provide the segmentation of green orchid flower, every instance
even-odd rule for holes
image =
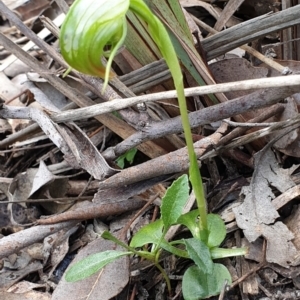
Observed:
[[[129,6],[129,0],[83,0],[76,0],[72,6],[62,26],[60,36],[60,46],[61,52],[64,58],[71,67],[83,73],[107,79],[106,84],[111,76],[110,71],[113,59],[117,51],[123,43],[127,32],[126,16]],[[104,66],[101,60],[102,55],[108,58],[107,66]]]
[[[189,168],[190,179],[196,196],[200,217],[199,226],[201,233],[201,239],[207,241],[208,232],[207,225],[207,215],[202,182],[195,152],[194,151],[191,130],[188,117],[186,101],[184,91],[183,79],[179,62],[168,33],[161,21],[156,17],[145,3],[141,0],[76,0],[71,7],[61,28],[60,41],[61,52],[64,58],[72,68],[84,73],[103,78],[104,82],[103,89],[107,86],[109,79],[113,76],[110,70],[113,59],[119,49],[123,43],[127,33],[126,14],[129,9],[134,13],[145,23],[152,38],[157,45],[169,68],[172,75],[177,92],[181,116],[190,162],[190,170]],[[101,59],[103,57],[109,58],[105,67]]]

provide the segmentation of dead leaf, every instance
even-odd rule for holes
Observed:
[[[274,144],[274,148],[287,155],[296,157],[300,157],[299,149],[300,143],[300,129],[298,128],[287,134],[286,134]],[[287,98],[284,103],[285,109],[281,115],[279,121],[284,121],[292,118],[297,116],[298,115],[298,111],[297,104],[295,100],[294,95],[292,96]],[[267,140],[271,140],[282,133],[284,131],[282,130],[270,135]]]
[[[36,261],[27,265],[26,268],[18,270],[7,270],[3,273],[0,274],[0,289],[7,289],[27,275],[33,272],[35,272],[42,269],[43,267],[41,263],[41,262]],[[3,298],[1,299],[5,299],[7,298]]]
[[[32,187],[29,195],[27,196],[31,196],[33,194],[43,186],[53,181],[56,177],[56,176],[51,173],[48,169],[43,161],[40,161],[39,169],[37,171],[35,175],[32,183]]]
[[[36,288],[40,288],[45,287],[45,284],[38,284],[34,283],[24,280],[14,285],[7,290],[7,292],[14,293],[22,294],[27,292],[31,291]]]
[[[84,299],[93,300],[108,300],[120,293],[129,281],[129,257],[122,257],[114,262],[106,266],[106,267],[95,274],[83,280],[71,283],[65,281],[64,276],[60,281],[52,296],[52,300],[62,300],[69,299],[72,294],[72,300],[80,300]],[[91,254],[112,249],[116,249],[115,244],[110,241],[101,239],[98,239],[89,244],[78,253],[71,265],[76,262]]]
[[[47,273],[47,277],[50,278],[55,269],[64,258],[68,252],[69,250],[69,238],[77,229],[77,227],[73,227],[70,229],[63,229],[60,231],[56,233],[45,238],[44,243],[44,247],[43,251],[44,255],[44,264],[50,259],[51,270]]]
[[[29,291],[31,292],[21,293],[20,294],[16,293],[0,292],[0,299],[11,300],[49,300],[51,299],[51,295],[48,293],[43,293],[35,291]]]
[[[4,215],[6,215],[9,220],[9,224],[6,224],[6,226],[20,226],[23,224],[30,223],[36,220],[36,219],[40,214],[36,207],[28,207],[24,202],[16,203],[13,202],[17,201],[23,201],[28,199],[32,185],[33,179],[36,173],[36,169],[28,169],[26,173],[19,174],[14,178],[9,187],[7,194],[10,203],[6,204],[2,204],[1,210]]]
[[[215,19],[218,19],[219,15],[219,14],[214,8],[214,6],[208,3],[198,0],[180,0],[180,4],[184,7],[191,7],[196,6],[202,7],[208,11]]]
[[[72,154],[65,155],[65,158],[69,164],[73,165],[73,167],[78,167],[82,168],[92,175],[96,179],[101,180],[110,175],[115,174],[118,170],[111,168],[95,146],[90,140],[86,134],[76,125],[72,123],[73,124],[56,126],[60,133],[63,138],[72,152]]]
[[[296,157],[300,157],[299,149],[300,143],[300,129],[295,129],[295,130],[285,135],[279,140],[274,144],[274,147],[281,152],[287,155]],[[299,107],[300,99],[300,93],[296,93],[287,98],[284,103],[285,109],[281,115],[278,121],[284,121],[292,118],[298,115],[299,110],[300,106]],[[274,60],[279,63],[283,66],[289,69],[295,73],[299,73],[300,67],[300,62],[295,61]],[[269,77],[273,77],[280,76],[280,72],[277,71],[272,68],[268,67],[269,69]],[[266,139],[270,140],[277,136],[281,134],[282,131],[279,131],[271,135]]]
[[[218,61],[209,65],[209,67],[217,83],[233,82],[235,81],[253,79],[259,78],[263,78],[267,77],[268,69],[263,67],[253,67],[250,62],[243,58],[229,58],[231,59],[226,59]],[[225,93],[228,99],[234,99],[246,95],[255,91],[256,90],[249,90],[247,91],[241,91],[229,92]]]
[[[267,241],[266,258],[267,261],[276,263],[282,266],[288,266],[292,264],[297,254],[297,250],[291,241],[294,237],[287,227],[280,221],[275,220],[280,216],[273,206],[271,200],[275,198],[271,188],[276,187],[281,193],[295,185],[291,178],[279,167],[274,155],[270,149],[266,151],[262,150],[255,155],[255,171],[249,187],[243,187],[242,192],[245,198],[241,205],[233,209],[238,226],[242,229],[249,242],[254,242],[257,238],[261,236],[265,237]]]
[[[284,221],[287,226],[289,229],[294,235],[293,244],[297,247],[298,251],[298,254],[296,258],[295,259],[295,265],[299,265],[300,263],[300,219],[300,215],[299,210],[300,212],[300,206],[298,205],[299,206],[295,206],[290,216]]]

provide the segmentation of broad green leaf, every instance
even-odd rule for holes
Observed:
[[[200,239],[200,233],[198,221],[199,213],[200,212],[196,209],[197,210],[193,210],[180,216],[177,221],[176,224],[180,224],[186,226],[192,234],[194,238],[196,238]]]
[[[220,248],[212,248],[210,251],[212,259],[218,259],[228,257],[233,257],[237,256],[246,255],[248,252],[248,248],[234,248],[230,249]]]
[[[183,175],[176,180],[172,184],[167,190],[162,200],[161,211],[161,217],[163,221],[166,230],[172,225],[176,223],[178,218],[181,216],[184,207],[187,201],[189,194],[189,190],[188,179],[187,175]]]
[[[133,237],[130,244],[130,247],[136,248],[137,247],[141,247],[145,245],[145,244],[152,243],[158,245],[160,242],[162,238],[163,232],[163,221],[160,219],[153,222],[151,223],[146,225],[139,230]]]
[[[126,160],[131,164],[132,164],[134,159],[137,152],[137,149],[135,148],[133,148],[129,150],[126,152]]]
[[[207,244],[210,248],[217,247],[222,243],[226,235],[226,228],[224,222],[219,215],[211,214],[207,214],[207,220],[209,233],[208,240]],[[178,218],[177,223],[188,227],[194,238],[200,239],[200,233],[198,221],[199,214],[199,210],[193,210],[183,215]]]
[[[214,264],[214,266],[212,274],[208,274],[204,272],[195,265],[191,267],[185,272],[183,277],[182,286],[183,296],[185,300],[195,300],[204,299],[216,295],[218,295],[221,291],[226,279],[229,286],[231,283],[231,277],[229,272],[226,267],[220,264]]]
[[[131,165],[137,152],[137,150],[136,148],[132,148],[125,153],[121,155],[121,156],[117,158],[116,162],[118,166],[122,169],[123,169],[125,165],[125,161],[129,162]]]
[[[90,255],[76,263],[68,269],[65,276],[65,280],[68,282],[73,282],[81,280],[86,278],[92,275],[108,264],[123,256],[130,255],[132,254],[132,252],[128,252],[109,250],[107,251],[101,252]]]
[[[186,246],[187,252],[188,252],[190,257],[195,263],[203,272],[207,274],[211,274],[213,270],[213,266],[214,264],[211,258],[211,255],[208,247],[201,240],[193,238],[189,239],[185,239],[184,241]]]
[[[207,217],[209,235],[208,238],[208,242],[207,244],[210,248],[219,246],[223,241],[225,239],[226,233],[226,228],[224,222],[219,215],[213,214],[208,214]]]
[[[140,229],[133,237],[130,244],[130,247],[135,248],[144,246],[146,244],[153,244],[158,245],[169,252],[181,257],[189,258],[189,256],[187,252],[183,250],[177,248],[173,246],[165,240],[163,238],[163,221],[160,219],[154,222],[147,225]]]

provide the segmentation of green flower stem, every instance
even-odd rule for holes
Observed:
[[[204,242],[207,241],[208,236],[207,215],[207,210],[202,181],[193,144],[191,129],[188,116],[186,100],[184,93],[183,77],[177,56],[167,31],[157,17],[155,16],[144,2],[140,0],[131,0],[129,8],[148,24],[148,28],[151,35],[163,55],[172,75],[177,93],[182,123],[189,156],[190,164],[189,171],[191,183],[195,193],[200,216],[199,223],[201,234],[201,238]]]

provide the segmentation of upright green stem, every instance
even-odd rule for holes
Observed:
[[[189,156],[190,164],[189,170],[190,180],[195,193],[200,216],[199,224],[201,233],[201,238],[203,241],[207,241],[208,232],[207,219],[207,210],[202,181],[193,144],[191,129],[188,116],[186,100],[184,93],[183,79],[181,69],[178,61],[177,56],[165,27],[162,24],[143,1],[139,0],[130,0],[130,9],[136,13],[143,20],[147,22],[149,31],[152,37],[156,43],[165,59],[173,78],[175,87],[177,92],[180,111],[183,128]]]

